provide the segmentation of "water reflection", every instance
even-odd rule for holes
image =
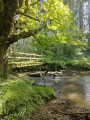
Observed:
[[[38,78],[38,80],[36,80],[33,78],[37,83],[39,85],[44,85],[44,84],[53,88],[55,89],[53,90],[56,90],[58,96],[61,96],[69,99],[77,103],[82,106],[90,109],[90,72],[78,72],[74,74],[75,73],[69,72],[71,73],[66,73],[62,75],[57,75],[59,76],[54,77],[51,75],[47,75],[43,77],[43,81],[42,78]]]
[[[78,75],[78,80],[76,76],[73,77],[70,77],[70,79],[66,79],[66,80],[67,81],[63,82],[63,86],[61,87],[62,95],[63,96],[74,101],[79,104],[85,107],[89,106],[88,105],[87,100],[86,102],[85,91],[84,83],[82,82],[83,80],[83,78],[79,76]]]
[[[88,75],[89,76],[81,75],[75,75],[77,76],[69,75],[70,76],[66,75],[65,76],[63,75],[64,80],[62,82],[60,79],[59,84],[57,84],[57,86],[53,86],[52,86],[54,89],[57,88],[59,87],[56,87],[59,86],[60,92],[61,90],[61,96],[69,99],[73,101],[86,108],[89,108],[90,110],[90,76]],[[58,94],[58,91],[57,92]]]
[[[89,106],[88,106],[90,110],[90,76],[86,76],[84,77],[85,81],[84,88],[85,86],[85,94],[86,92],[85,96],[86,94],[86,98],[88,102]]]

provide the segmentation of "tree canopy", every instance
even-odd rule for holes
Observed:
[[[61,43],[67,43],[67,39],[69,41],[72,41],[74,45],[78,43],[78,39],[73,39],[76,34],[76,30],[77,31],[73,24],[72,13],[69,8],[68,6],[63,4],[62,0],[11,0],[13,1],[7,0],[0,0],[0,40],[0,49],[1,53],[0,64],[0,73],[5,73],[7,64],[8,55],[6,54],[9,46],[13,43],[18,41],[18,40],[22,38],[26,38],[32,36],[36,37],[35,34],[39,32],[38,31],[44,30],[44,29],[48,28],[49,32],[47,32],[51,34],[50,32],[52,31],[53,36],[54,36],[59,39],[54,39],[56,42],[57,44],[57,41]],[[50,39],[48,42],[47,38],[45,42],[46,42],[50,44]],[[39,36],[41,36],[40,33]],[[74,41],[75,41],[74,44],[73,41]]]
[[[16,29],[17,29],[15,35],[18,36],[19,40],[21,38],[25,38],[31,36],[37,37],[36,38],[36,42],[35,42],[40,48],[40,44],[41,46],[45,46],[46,44],[46,47],[51,45],[54,44],[63,43],[75,46],[81,45],[81,41],[78,39],[81,34],[75,26],[73,22],[74,21],[72,11],[71,12],[68,6],[63,4],[62,0],[44,0],[38,1],[34,3],[31,2],[31,3],[27,0],[28,1],[23,1],[23,5],[22,6],[19,10],[18,12],[19,14],[15,17],[15,21]],[[42,30],[43,27],[43,31],[38,33],[38,32]],[[45,36],[45,34],[49,34]],[[36,34],[37,32],[37,35],[34,34]],[[77,36],[76,38],[74,37]]]
[[[59,28],[63,31],[68,28],[68,26],[72,23],[71,16],[70,12],[67,6],[66,6],[59,0],[41,0],[40,2],[40,0],[36,2],[35,0],[35,2],[30,4],[30,1],[28,0],[24,0],[23,3],[22,7],[21,7],[17,13],[19,14],[17,15],[16,15],[14,19],[16,21],[14,22],[15,26],[16,33],[14,33],[14,37],[17,39],[24,38],[31,36],[31,35],[34,36],[36,32],[47,26],[49,27],[47,28],[54,30],[58,30]],[[18,31],[20,32],[17,32]]]

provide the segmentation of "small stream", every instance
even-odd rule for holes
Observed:
[[[72,72],[68,72],[62,73],[64,72],[59,72],[55,73],[53,72],[46,74],[44,74],[40,77],[30,77],[30,79],[34,80],[37,86],[38,85],[43,86],[47,86],[52,87],[56,92],[58,97],[59,96],[60,96],[71,100],[75,102],[83,107],[88,108],[90,111],[90,71],[86,72],[74,71]]]

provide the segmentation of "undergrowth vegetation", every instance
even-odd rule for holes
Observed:
[[[89,62],[83,61],[76,61],[70,60],[72,61],[57,61],[46,63],[41,67],[42,70],[49,71],[59,71],[63,69],[66,70],[90,70],[90,60]]]
[[[55,97],[56,94],[53,89],[46,87],[37,87],[33,86],[31,81],[29,80],[19,79],[21,80],[16,80],[12,81],[12,80],[5,82],[5,81],[1,83],[0,84],[0,89],[1,87],[0,92],[0,120],[21,120],[23,117],[23,120],[26,120],[39,106],[45,102],[50,100]]]
[[[77,56],[72,57],[68,57],[64,55],[65,56],[60,56],[60,58],[58,59],[53,58],[55,59],[53,59],[46,57],[44,60],[42,65],[36,66],[32,66],[22,67],[18,68],[20,67],[17,68],[13,68],[12,71],[14,72],[18,71],[17,72],[34,71],[42,71],[40,70],[45,71],[58,71],[63,69],[66,70],[90,70],[90,55],[89,50],[88,52],[84,53],[86,52],[75,55]]]
[[[81,52],[78,54],[77,54],[73,57],[71,57],[63,55],[64,56],[61,55],[58,59],[54,58],[51,60],[47,58],[46,57],[45,62],[44,65],[40,68],[43,70],[47,70],[47,71],[51,70],[52,71],[56,71],[57,70],[58,71],[63,69],[68,70],[68,69],[73,70],[90,70],[90,55],[89,51],[85,51],[87,52]]]

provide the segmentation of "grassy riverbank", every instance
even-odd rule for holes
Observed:
[[[45,102],[49,101],[50,100],[55,97],[56,94],[53,90],[53,89],[46,87],[37,87],[33,86],[31,81],[29,80],[25,80],[22,78],[18,78],[18,76],[12,75],[14,76],[10,76],[7,80],[6,82],[3,78],[0,83],[0,119],[3,120],[21,120],[23,118],[25,120],[29,117],[30,117],[33,112],[35,112],[38,107]]]

